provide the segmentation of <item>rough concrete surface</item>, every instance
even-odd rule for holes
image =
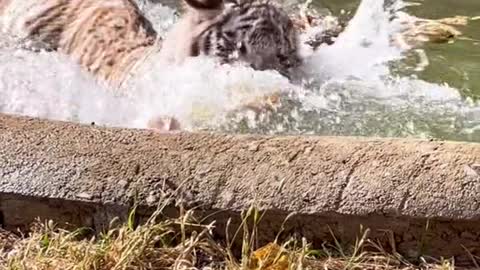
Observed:
[[[285,233],[296,231],[317,245],[331,238],[328,226],[341,238],[350,241],[357,235],[361,224],[372,229],[372,235],[379,238],[386,237],[384,229],[393,232],[398,251],[413,257],[426,250],[431,254],[445,256],[466,254],[462,245],[475,255],[480,253],[480,144],[399,139],[299,136],[276,137],[249,135],[229,135],[198,133],[159,134],[153,131],[98,127],[4,115],[0,115],[0,222],[7,228],[22,227],[35,216],[46,218],[54,217],[71,223],[95,226],[116,215],[124,215],[135,198],[144,208],[153,207],[173,193],[176,200],[182,198],[185,207],[194,207],[206,213],[220,212],[210,217],[218,219],[218,234],[222,233],[226,218],[237,215],[254,202],[267,212],[263,222],[263,236],[267,241],[277,233],[285,217],[292,212],[296,212],[286,224]],[[428,239],[426,248],[423,239]]]

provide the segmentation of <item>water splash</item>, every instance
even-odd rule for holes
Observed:
[[[133,98],[135,104],[141,104],[135,126],[142,127],[152,117],[159,115],[165,115],[174,116],[180,120],[186,129],[191,130],[202,128],[213,128],[222,125],[228,112],[237,108],[243,104],[263,95],[281,92],[287,92],[295,87],[289,83],[287,79],[276,72],[268,71],[259,72],[242,65],[229,65],[221,66],[214,60],[202,57],[191,58],[181,65],[177,66],[166,66],[154,55],[138,72],[138,76],[130,82],[128,88],[137,89]]]
[[[373,0],[364,0],[360,4],[355,15],[351,20],[345,30],[338,38],[332,46],[324,46],[308,60],[307,65],[313,72],[312,76],[324,75],[322,76],[338,78],[353,77],[365,80],[375,80],[379,79],[383,76],[389,75],[389,69],[386,62],[397,60],[401,58],[402,51],[390,44],[391,35],[400,29],[395,20],[391,20],[391,13],[394,13],[402,7],[401,2],[397,1],[386,9],[383,1]]]
[[[390,44],[390,36],[398,30],[398,23],[391,17],[403,7],[403,1],[391,1],[387,8],[381,0],[363,0],[350,24],[334,45],[322,47],[308,59],[304,69],[313,79],[300,86],[293,85],[274,71],[255,71],[242,65],[220,66],[212,59],[198,58],[190,59],[180,66],[167,67],[154,56],[138,71],[138,75],[129,85],[130,96],[122,96],[96,83],[90,75],[82,71],[66,57],[55,53],[36,53],[19,50],[11,46],[6,37],[0,36],[0,61],[5,64],[0,65],[0,111],[4,112],[85,123],[94,122],[111,126],[136,127],[143,128],[151,117],[158,115],[172,115],[178,117],[186,129],[196,130],[205,128],[230,132],[254,132],[275,134],[298,133],[333,135],[395,136],[408,137],[431,137],[480,141],[480,107],[459,95],[457,90],[444,85],[431,84],[412,77],[398,77],[391,75],[389,63],[401,61],[405,52]],[[250,112],[230,112],[246,101],[273,92],[283,92],[287,97],[278,111],[262,115],[258,118]],[[140,6],[162,36],[178,17],[173,10],[164,6],[143,2]]]
[[[317,52],[310,56],[305,69],[314,79],[311,89],[297,99],[301,105],[297,114],[303,117],[296,120],[303,125],[296,125],[295,132],[332,135],[392,136],[397,137],[431,137],[455,140],[480,140],[480,135],[477,131],[480,123],[478,119],[480,108],[470,100],[462,98],[457,90],[446,85],[438,85],[419,80],[413,76],[409,77],[401,77],[392,75],[389,64],[401,61],[407,52],[391,43],[392,35],[403,28],[395,15],[401,13],[406,4],[402,1],[390,1],[388,6],[383,1],[363,0],[345,31],[341,34],[334,45],[321,47]],[[301,122],[309,123],[308,127]]]
[[[104,124],[121,125],[127,120],[125,116],[130,116],[131,108],[126,100],[115,97],[95,82],[92,77],[67,58],[59,54],[43,52],[37,53],[15,49],[2,49],[0,53],[0,61],[5,64],[0,65],[0,112],[60,120],[78,121],[84,123],[96,122]],[[113,113],[116,111],[123,111],[120,115]]]
[[[160,36],[164,37],[167,32],[179,17],[179,14],[176,9],[172,8],[172,7],[154,3],[148,0],[136,0],[137,4],[140,9],[147,19],[151,22],[153,27]]]

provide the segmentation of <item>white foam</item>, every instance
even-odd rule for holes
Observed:
[[[396,1],[394,5],[385,10],[383,1],[373,0],[363,0],[357,10],[356,14],[349,23],[346,29],[340,35],[332,46],[322,46],[317,53],[312,56],[307,63],[308,68],[316,75],[320,74],[327,77],[339,78],[354,77],[365,80],[375,80],[381,77],[389,74],[389,69],[385,64],[389,61],[397,60],[401,58],[402,50],[390,45],[390,36],[398,30],[396,22],[390,20],[390,12],[395,12],[400,6],[400,1]]]
[[[264,95],[291,90],[294,86],[289,83],[287,79],[276,72],[270,71],[256,71],[243,65],[220,66],[217,61],[203,57],[190,58],[182,64],[177,66],[166,66],[160,61],[156,60],[154,55],[149,63],[143,66],[139,74],[130,84],[128,88],[135,89],[135,103],[139,105],[140,113],[135,125],[141,127],[152,117],[156,115],[171,115],[179,118],[185,127],[191,129],[196,125],[201,126],[218,125],[228,112],[240,106],[247,101],[253,100],[257,97]]]
[[[125,119],[124,115],[129,115],[128,103],[121,99],[115,97],[95,82],[91,76],[83,71],[74,63],[67,58],[55,53],[41,52],[37,53],[16,49],[2,49],[0,53],[0,95],[0,111],[7,113],[62,120],[76,121],[85,123],[96,122],[100,124],[123,125]],[[122,113],[115,115],[114,110]]]
[[[142,12],[149,21],[151,22],[153,27],[161,37],[164,37],[166,33],[171,27],[178,19],[179,15],[177,11],[170,7],[158,4],[155,4],[147,0],[136,0],[137,4]]]
[[[178,117],[187,129],[192,130],[207,127],[218,130],[243,131],[246,126],[250,132],[275,133],[297,133],[384,136],[446,137],[452,139],[480,140],[480,107],[472,101],[463,99],[457,90],[445,85],[437,85],[411,77],[398,78],[391,75],[387,63],[402,59],[404,51],[390,44],[389,37],[398,30],[397,22],[389,17],[403,6],[403,1],[396,1],[385,11],[383,1],[373,0],[363,0],[348,27],[333,46],[324,46],[308,60],[306,68],[315,80],[304,87],[294,86],[276,72],[270,71],[255,71],[241,65],[220,67],[214,60],[201,57],[190,59],[180,66],[165,66],[153,56],[140,70],[140,75],[129,83],[130,97],[119,96],[97,84],[89,75],[82,71],[66,57],[53,53],[35,53],[12,49],[4,44],[0,52],[0,111],[10,113],[64,120],[128,127],[144,127],[149,118],[158,115],[172,115]],[[229,111],[248,100],[277,91],[286,92],[292,97],[279,111],[252,121],[253,117],[249,113],[229,115]],[[156,10],[142,6],[158,31],[163,32],[177,19],[172,10],[155,4]]]

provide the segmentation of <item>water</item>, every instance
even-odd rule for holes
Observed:
[[[469,26],[461,29],[467,39],[457,41],[455,43],[436,46],[432,45],[427,47],[426,51],[431,63],[424,71],[419,73],[419,78],[430,82],[439,83],[447,82],[453,87],[459,90],[463,95],[478,99],[480,96],[480,30],[480,20],[470,22]],[[413,7],[409,8],[409,12],[416,15],[431,18],[439,18],[444,16],[459,15],[474,17],[480,15],[480,2],[476,0],[460,0],[456,1],[440,0],[426,0],[425,4],[429,8]]]
[[[185,129],[193,131],[203,129],[225,132],[243,133],[345,135],[434,138],[480,142],[480,106],[465,94],[479,92],[476,84],[464,79],[460,87],[454,79],[449,87],[441,75],[427,67],[422,73],[392,72],[390,66],[409,62],[406,52],[390,45],[389,36],[399,29],[396,21],[389,21],[389,13],[403,10],[401,1],[395,1],[386,12],[380,0],[362,0],[357,9],[358,1],[334,1],[333,6],[327,6],[335,13],[341,8],[356,9],[355,15],[346,30],[332,47],[324,47],[310,56],[304,68],[310,79],[301,85],[293,85],[277,73],[270,71],[255,71],[240,65],[220,67],[214,60],[194,57],[179,67],[164,67],[154,56],[141,68],[140,75],[129,83],[130,95],[122,96],[96,83],[90,75],[82,71],[66,57],[55,53],[35,53],[17,49],[5,36],[1,37],[0,62],[0,112],[87,123],[94,122],[101,125],[144,128],[149,119],[157,115],[173,115],[180,119]],[[259,115],[249,111],[235,111],[241,104],[264,95],[279,92],[283,95],[282,105],[277,111]],[[176,19],[175,11],[163,6],[145,3],[142,7],[162,35]],[[479,66],[472,65],[471,73]]]

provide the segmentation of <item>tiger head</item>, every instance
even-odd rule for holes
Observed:
[[[269,3],[262,3],[250,0],[240,3],[230,0],[225,3],[221,0],[206,0],[199,5],[199,0],[184,0],[190,8],[172,32],[177,34],[173,40],[166,40],[164,44],[172,43],[165,48],[174,47],[175,53],[169,53],[170,56],[174,55],[176,62],[181,62],[185,57],[204,55],[218,57],[222,63],[244,62],[257,70],[275,70],[288,77],[291,69],[299,66],[301,62],[298,52],[297,32],[291,19],[281,8]]]
[[[234,55],[242,61],[249,63],[254,69],[261,70],[276,70],[283,75],[288,77],[292,69],[300,65],[301,61],[298,52],[298,47],[297,32],[289,16],[282,9],[270,4],[258,4],[254,5],[246,5],[234,7],[231,13],[235,14],[228,19],[234,24],[242,25],[242,28],[232,41],[235,42]],[[222,31],[227,35],[231,34],[231,26],[227,23]],[[252,20],[249,28],[248,24],[248,20]]]

